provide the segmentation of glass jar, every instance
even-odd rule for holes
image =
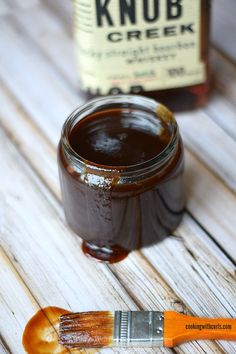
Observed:
[[[107,262],[116,262],[126,257],[130,251],[159,242],[177,227],[182,218],[184,209],[183,184],[183,170],[184,164],[182,143],[177,124],[172,113],[164,106],[151,99],[140,96],[126,96],[120,95],[100,98],[91,101],[74,111],[65,122],[58,148],[58,157],[60,181],[65,215],[68,223],[72,230],[84,240],[82,247],[84,252],[88,255],[99,260]]]

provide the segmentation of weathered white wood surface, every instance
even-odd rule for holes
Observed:
[[[17,12],[12,10],[13,2],[4,2],[0,10],[0,118],[1,127],[0,136],[1,181],[0,188],[0,236],[2,249],[0,253],[0,300],[1,304],[0,325],[0,353],[23,353],[21,337],[25,324],[35,311],[43,306],[54,305],[74,310],[115,309],[173,309],[201,316],[213,316],[236,317],[236,293],[235,270],[236,248],[236,220],[235,216],[236,200],[236,106],[236,69],[230,62],[214,49],[212,56],[217,72],[215,90],[209,103],[203,110],[178,116],[186,146],[186,167],[187,211],[183,222],[175,234],[156,246],[132,254],[123,262],[110,266],[91,262],[84,257],[80,249],[80,240],[66,226],[61,206],[56,160],[56,147],[64,117],[83,101],[78,95],[71,32],[68,26],[70,19],[70,2],[46,0],[32,4],[28,1],[17,2]],[[187,353],[236,353],[236,343],[216,342],[198,342],[182,345],[174,350],[143,350],[129,351],[139,353],[170,352]]]
[[[235,16],[236,12],[236,4],[235,0],[213,0],[212,3],[212,41],[218,48],[226,53],[230,56],[235,60],[236,58],[236,47],[234,41],[234,35],[236,28]]]

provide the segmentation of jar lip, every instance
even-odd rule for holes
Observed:
[[[174,151],[178,140],[179,132],[178,125],[172,112],[167,109],[169,108],[154,100],[143,96],[135,95],[111,95],[90,100],[83,105],[75,109],[67,118],[62,128],[61,137],[61,141],[67,153],[75,164],[83,165],[93,170],[102,171],[109,173],[115,173],[119,172],[128,175],[133,172],[138,171],[142,171],[154,165],[162,166],[172,155],[172,151]],[[77,122],[85,118],[97,109],[107,108],[108,105],[114,108],[136,108],[153,114],[172,128],[170,140],[166,147],[162,151],[152,158],[146,161],[134,165],[112,166],[99,164],[84,158],[75,151],[72,147],[69,140],[69,135],[72,129]]]

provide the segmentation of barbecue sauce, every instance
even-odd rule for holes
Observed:
[[[68,154],[61,140],[58,151],[59,169],[64,209],[67,221],[72,230],[84,240],[82,248],[87,255],[101,261],[113,263],[124,259],[130,251],[159,242],[178,226],[182,218],[184,208],[183,185],[183,147],[178,131],[174,145],[170,148],[173,139],[172,122],[173,117],[167,109],[159,107],[164,119],[161,119],[152,113],[138,109],[120,108],[105,109],[92,113],[77,122],[69,131],[67,138],[70,149]],[[74,157],[70,161],[70,153]]]
[[[26,353],[31,354],[66,354],[70,353],[77,354],[93,354],[97,352],[93,349],[88,350],[68,349],[59,344],[59,338],[58,334],[59,330],[59,324],[60,316],[70,313],[70,311],[66,310],[56,307],[46,307],[46,308],[39,310],[29,321],[26,326],[23,334],[22,341]]]
[[[47,307],[47,308],[39,310],[29,321],[26,326],[24,331],[22,340],[25,351],[29,354],[35,354],[48,353],[52,354],[55,353],[62,354],[66,354],[70,352],[58,343],[58,338],[59,320],[60,316],[69,312],[63,309],[55,307]]]
[[[92,116],[87,118],[86,122],[79,122],[73,129],[69,138],[71,146],[76,153],[85,159],[100,165],[115,166],[127,166],[139,164],[147,161],[153,158],[162,152],[168,144],[170,139],[170,134],[165,123],[152,129],[149,127],[144,127],[139,124],[135,123],[132,117],[132,112],[130,112],[131,117],[127,119],[127,112],[124,116],[119,109],[117,110],[110,110]],[[95,118],[98,126],[94,126],[94,120]]]

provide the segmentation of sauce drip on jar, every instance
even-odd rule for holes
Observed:
[[[112,263],[119,261],[126,257],[130,251],[159,242],[177,227],[183,215],[184,206],[183,189],[183,148],[176,121],[169,110],[152,100],[136,96],[114,96],[93,101],[72,114],[65,123],[58,151],[59,170],[64,208],[67,221],[72,230],[84,240],[82,247],[84,253],[93,258],[102,261]]]

